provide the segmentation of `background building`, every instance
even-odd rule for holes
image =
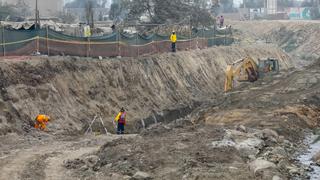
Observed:
[[[267,14],[276,14],[277,12],[277,0],[266,0],[266,7],[265,5],[266,9]]]

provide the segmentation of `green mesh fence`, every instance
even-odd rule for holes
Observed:
[[[168,36],[158,34],[144,35],[137,34],[115,33],[103,36],[86,38],[82,37],[76,37],[63,34],[50,29],[30,30],[11,30],[2,28],[0,39],[0,56],[14,56],[31,55],[32,53],[39,52],[42,54],[53,55],[89,56],[96,57],[100,56],[107,57],[121,56],[128,57],[134,57],[142,55],[169,52],[171,51],[171,43]],[[178,42],[176,43],[178,51],[185,50],[206,48],[213,46],[228,45],[232,44],[234,40],[232,37],[231,29],[219,30],[202,30],[193,30],[189,37],[179,35],[177,36]]]

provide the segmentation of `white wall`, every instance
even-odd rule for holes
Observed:
[[[277,0],[267,0],[267,14],[276,14],[277,12]]]

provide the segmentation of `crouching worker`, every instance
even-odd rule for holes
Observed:
[[[124,108],[121,108],[120,112],[118,114],[115,119],[115,122],[117,122],[117,134],[124,134],[124,128],[126,124],[126,113]]]
[[[46,115],[41,114],[37,116],[35,120],[36,121],[35,123],[35,127],[36,129],[45,130],[46,128],[47,123],[50,121],[50,117]]]

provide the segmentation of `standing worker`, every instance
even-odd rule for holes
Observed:
[[[220,28],[222,28],[224,24],[224,18],[221,14],[220,20],[219,18],[220,22]]]
[[[124,108],[121,108],[120,112],[118,114],[115,119],[115,122],[119,123],[117,125],[117,134],[124,134],[124,127],[126,124],[126,113]]]
[[[172,45],[172,52],[176,52],[176,45],[177,37],[175,31],[173,31],[170,37],[170,38]]]
[[[50,117],[46,115],[40,114],[36,117],[35,122],[36,120],[35,124],[35,128],[37,129],[44,130],[46,129],[46,124],[50,121]]]

